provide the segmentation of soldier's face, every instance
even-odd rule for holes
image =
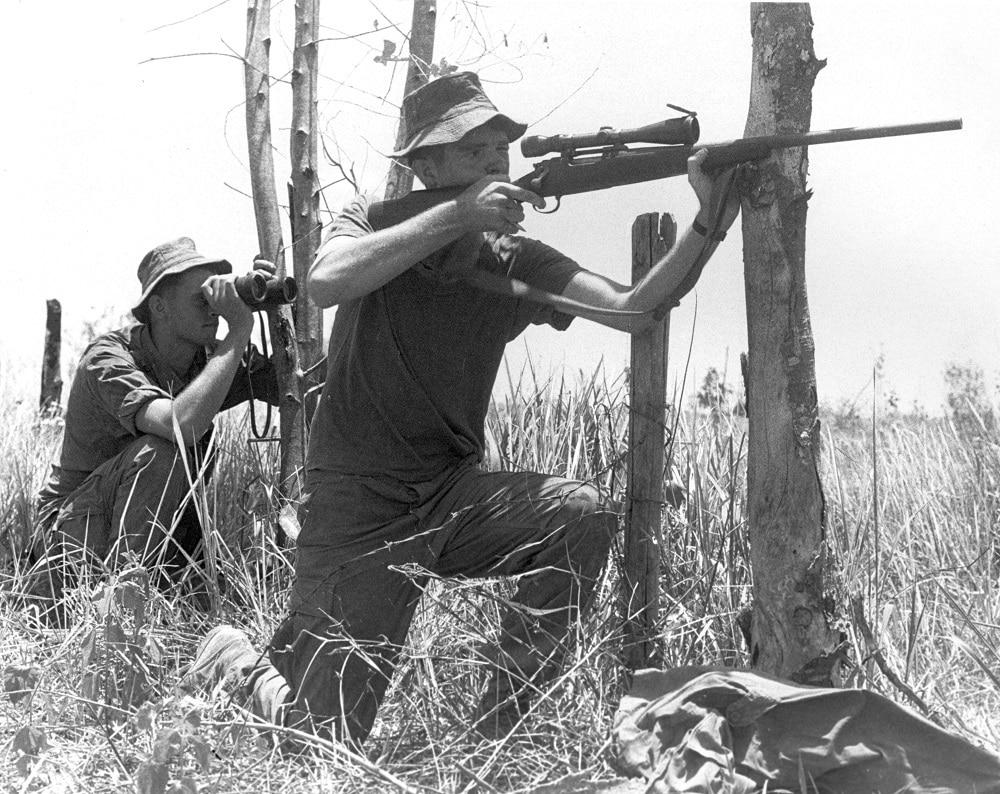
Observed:
[[[425,161],[425,172],[417,174],[427,187],[467,186],[486,176],[493,176],[502,181],[509,181],[509,141],[506,132],[487,126],[483,126],[473,130],[456,143],[441,145],[439,157]]]
[[[201,289],[202,285],[215,271],[207,267],[196,267],[182,274],[174,285],[163,296],[165,311],[164,316],[168,320],[171,330],[176,338],[198,346],[209,347],[215,343],[219,325],[218,315],[212,311]]]

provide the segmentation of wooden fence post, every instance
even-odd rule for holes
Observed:
[[[63,382],[61,378],[60,367],[61,341],[61,305],[57,299],[46,300],[47,315],[42,368],[41,372],[40,409],[41,413],[58,413],[60,407]]]
[[[629,440],[623,586],[624,624],[624,661],[629,671],[655,665],[657,652],[656,634],[659,617],[659,570],[663,497],[665,413],[666,405],[666,372],[669,325],[669,313],[666,318],[641,334],[633,335],[631,340]],[[638,281],[673,246],[676,236],[676,226],[670,214],[649,213],[637,217],[632,226],[632,282]]]

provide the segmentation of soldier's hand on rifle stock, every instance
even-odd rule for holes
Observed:
[[[688,179],[700,203],[698,218],[705,226],[724,233],[732,224],[740,211],[740,195],[733,185],[732,174],[736,167],[719,172],[708,172],[701,167],[708,154],[707,149],[701,149],[688,159]],[[725,204],[720,209],[718,205],[724,200]]]
[[[522,202],[526,202],[543,209],[545,203],[544,199],[529,191],[504,181],[498,181],[496,176],[486,176],[469,187],[456,199],[459,210],[469,231],[492,231],[509,234],[522,230],[520,224],[524,217]]]

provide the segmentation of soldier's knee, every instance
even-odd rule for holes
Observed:
[[[132,461],[133,477],[151,484],[155,483],[164,489],[168,484],[176,488],[186,486],[187,476],[179,447],[170,441],[156,435],[145,435],[139,437],[132,445],[134,451]],[[193,462],[190,467],[194,470],[198,467]]]
[[[148,434],[138,437],[133,444],[135,461],[144,467],[150,467],[157,470],[168,472],[181,465],[178,454],[178,448],[176,444],[159,436]]]
[[[610,543],[617,529],[617,516],[602,503],[599,492],[595,487],[587,483],[573,483],[565,495],[565,508],[575,518],[580,529],[593,541],[599,544]]]
[[[129,512],[132,504],[155,508],[154,512],[159,512],[164,523],[169,522],[169,514],[175,511],[190,487],[188,476],[179,448],[170,441],[154,435],[144,435],[136,439],[125,453],[125,468],[117,489],[116,501],[116,512]],[[192,471],[197,470],[197,463],[192,463],[188,465]],[[123,506],[118,500],[127,499]]]
[[[595,487],[587,483],[577,482],[569,482],[562,495],[564,509],[579,517],[584,517],[600,511],[602,507],[600,500],[599,493]]]

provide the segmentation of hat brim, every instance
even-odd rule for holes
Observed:
[[[487,108],[475,108],[452,118],[441,120],[420,131],[408,141],[405,146],[392,152],[390,156],[394,158],[405,157],[417,149],[424,147],[456,143],[473,130],[491,123],[497,125],[507,133],[508,140],[512,142],[523,136],[527,129],[527,125],[515,121],[498,111]]]
[[[169,267],[161,273],[147,286],[138,302],[132,308],[133,313],[142,307],[150,295],[164,278],[198,267],[209,267],[214,269],[217,275],[232,273],[232,265],[225,259],[214,259],[198,256]]]

